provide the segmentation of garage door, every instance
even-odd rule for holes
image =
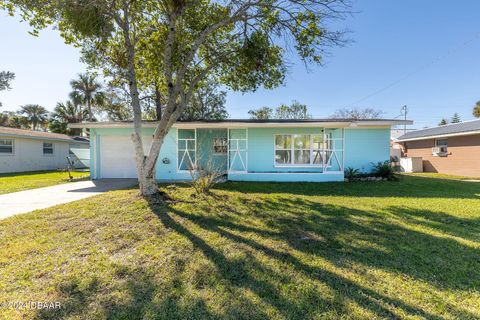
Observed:
[[[100,157],[100,164],[101,170],[100,174],[102,178],[136,178],[137,176],[136,171],[134,149],[130,136],[101,136],[100,150],[101,148]],[[148,152],[152,140],[151,136],[144,136],[143,140],[145,148],[145,152]]]

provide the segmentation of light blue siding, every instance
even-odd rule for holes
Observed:
[[[361,170],[363,172],[370,172],[372,169],[372,162],[375,163],[381,161],[385,161],[390,159],[390,128],[367,128],[363,129],[345,129],[345,168],[350,167]]]
[[[226,129],[197,129],[197,148],[198,166],[211,170],[213,168],[220,171],[227,171],[227,153],[214,153],[214,147],[213,142],[215,138],[223,139],[227,139],[228,134]]]
[[[238,181],[303,181],[307,182],[338,181],[343,181],[343,173],[340,166],[334,163],[324,174],[321,167],[276,166],[274,161],[275,157],[274,153],[275,134],[323,134],[323,130],[334,139],[340,139],[332,144],[332,149],[342,149],[342,137],[345,137],[345,153],[337,152],[340,163],[344,158],[344,167],[350,167],[357,168],[365,172],[371,171],[371,162],[385,161],[389,159],[389,150],[390,128],[341,129],[329,128],[249,128],[248,133],[248,142],[240,147],[249,149],[247,153],[242,154],[242,160],[248,165],[247,169],[248,173],[229,172],[228,179]],[[160,153],[156,169],[156,176],[159,181],[184,181],[192,179],[189,172],[177,170],[178,161],[177,148],[177,134],[183,131],[173,128],[166,137]],[[218,129],[197,129],[197,152],[198,162],[201,164],[210,159],[219,166],[226,168],[227,155],[213,155],[213,137],[227,137],[228,133],[226,128]],[[92,178],[101,178],[100,166],[102,155],[101,137],[105,135],[112,136],[129,136],[133,130],[124,128],[91,129],[91,162]],[[246,138],[247,130],[243,129],[230,129],[230,138]],[[145,136],[153,135],[153,128],[146,128],[142,131]],[[98,163],[93,167],[94,157]],[[93,142],[95,138],[96,151]]]
[[[326,182],[343,181],[344,177],[343,173],[293,173],[280,172],[276,173],[228,173],[228,180],[235,181],[250,181],[273,182]]]
[[[307,167],[295,167],[275,166],[274,155],[275,135],[280,134],[323,134],[323,128],[248,128],[248,171],[251,172],[261,173],[272,172],[305,172]],[[314,168],[310,167],[307,168],[309,172],[322,172],[322,168]]]

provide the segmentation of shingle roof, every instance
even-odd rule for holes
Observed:
[[[74,143],[88,143],[88,139],[81,137],[73,137],[63,134],[61,134],[46,132],[19,129],[7,127],[0,127],[0,136],[13,136],[30,138],[50,140],[63,141]]]
[[[403,135],[398,138],[399,141],[405,140],[425,138],[433,137],[438,136],[445,136],[471,132],[480,131],[480,120],[472,120],[474,121],[469,121],[458,123],[445,125],[436,127],[409,132]]]

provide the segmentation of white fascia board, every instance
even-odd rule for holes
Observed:
[[[350,122],[319,122],[289,123],[265,123],[233,122],[220,122],[216,123],[175,123],[172,127],[184,129],[197,128],[233,128],[231,129],[240,128],[285,128],[308,127],[329,127],[333,128],[344,127],[348,127],[350,124]]]
[[[89,144],[89,142],[83,141],[79,141],[71,139],[54,138],[50,137],[43,137],[35,136],[23,135],[4,133],[0,133],[0,137],[18,138],[23,139],[39,140],[48,141],[64,142],[67,143]]]
[[[406,142],[411,141],[426,140],[431,139],[446,138],[451,137],[462,136],[475,135],[480,134],[480,130],[476,130],[478,131],[470,131],[466,132],[454,133],[439,135],[434,135],[428,136],[418,137],[407,139],[400,139],[395,142]]]
[[[337,121],[327,122],[323,121],[315,122],[264,122],[260,123],[244,122],[217,122],[213,123],[205,122],[178,122],[173,125],[174,128],[188,129],[199,128],[277,128],[314,127],[337,128],[359,128],[388,127],[396,125],[409,124],[413,124],[413,122],[408,120],[407,122],[402,120],[396,121],[367,121]],[[133,128],[133,123],[129,122],[111,122],[105,123],[97,122],[95,123],[77,123],[68,125],[69,128]],[[157,126],[157,122],[149,122],[147,123],[142,123],[142,127],[147,128],[154,128]]]

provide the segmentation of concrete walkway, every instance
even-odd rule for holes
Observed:
[[[74,182],[47,187],[28,190],[0,195],[0,219],[2,219],[17,214],[24,213],[39,209],[42,209],[57,205],[71,202],[104,193],[111,190],[128,188],[136,185],[137,179],[100,179],[102,180]]]

